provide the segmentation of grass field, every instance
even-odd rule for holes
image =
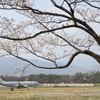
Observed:
[[[98,85],[99,86],[87,87],[40,87],[36,88],[36,89],[32,87],[30,89],[29,87],[29,91],[27,88],[21,89],[17,89],[15,88],[12,92],[9,87],[0,87],[0,100],[100,100],[100,86]]]

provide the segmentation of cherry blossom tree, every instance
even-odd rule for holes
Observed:
[[[100,51],[100,32],[96,31],[92,24],[97,25],[97,27],[100,27],[100,1],[98,0],[49,0],[52,4],[54,9],[50,10],[44,10],[44,11],[38,8],[34,8],[36,7],[34,1],[30,0],[0,0],[0,10],[7,10],[14,11],[20,15],[24,16],[26,19],[17,23],[15,18],[8,18],[1,15],[0,18],[0,56],[6,56],[10,55],[27,62],[29,66],[29,64],[34,66],[34,67],[46,69],[52,69],[65,68],[67,67],[73,62],[74,58],[80,54],[82,54],[90,56],[95,59],[99,64],[100,62],[100,55],[91,49],[94,47]],[[46,61],[53,63],[52,67],[48,66],[42,66],[35,64],[28,59],[24,58],[23,55],[24,54],[30,55],[28,54],[34,55],[34,57],[37,57],[45,60]],[[64,58],[68,58],[65,65],[58,65],[57,61]],[[73,30],[77,30],[79,32],[74,32]],[[25,66],[24,70],[27,67]]]

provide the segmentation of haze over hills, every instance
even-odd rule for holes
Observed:
[[[71,64],[68,68],[60,69],[50,69],[52,70],[48,69],[43,69],[37,68],[33,66],[30,66],[29,69],[26,70],[30,72],[29,73],[25,73],[24,75],[37,74],[68,74],[72,75],[78,72],[80,72],[84,73],[90,71],[90,68],[86,67],[88,68],[85,68],[74,65]],[[15,58],[1,57],[0,60],[0,75],[15,75],[17,74],[12,74],[13,71],[17,68],[22,67],[22,64],[26,64],[27,63],[23,61]],[[32,61],[36,64],[38,64],[42,66],[52,66],[52,64],[50,63],[35,59],[32,59],[34,60],[30,60]],[[60,65],[64,65],[64,62],[59,62]]]

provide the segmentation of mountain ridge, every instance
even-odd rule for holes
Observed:
[[[72,75],[78,72],[85,73],[89,71],[89,69],[87,68],[79,67],[74,65],[70,65],[68,68],[60,69],[51,69],[53,70],[49,69],[42,69],[34,67],[31,65],[30,65],[29,69],[25,69],[30,72],[25,74],[25,75],[34,74],[67,74]],[[18,68],[22,67],[22,64],[26,64],[27,63],[23,61],[16,58],[1,57],[0,60],[0,75],[12,75],[13,69],[14,71],[17,67]],[[32,59],[34,60],[29,60],[35,63],[36,64],[38,64],[42,66],[50,66],[51,67],[52,66],[51,63],[42,61],[37,59]],[[59,62],[60,65],[64,65],[64,63],[63,62]]]

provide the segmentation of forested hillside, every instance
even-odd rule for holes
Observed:
[[[90,72],[82,74],[84,73],[77,73],[73,75],[61,75],[51,74],[45,75],[47,74],[37,74],[39,75],[32,74],[28,76],[23,76],[19,78],[20,77],[12,76],[2,76],[0,77],[6,81],[22,81],[26,80],[31,81],[37,81],[41,83],[62,83],[60,82],[69,83],[100,83],[100,71],[96,70],[98,71],[94,70],[93,70]]]

